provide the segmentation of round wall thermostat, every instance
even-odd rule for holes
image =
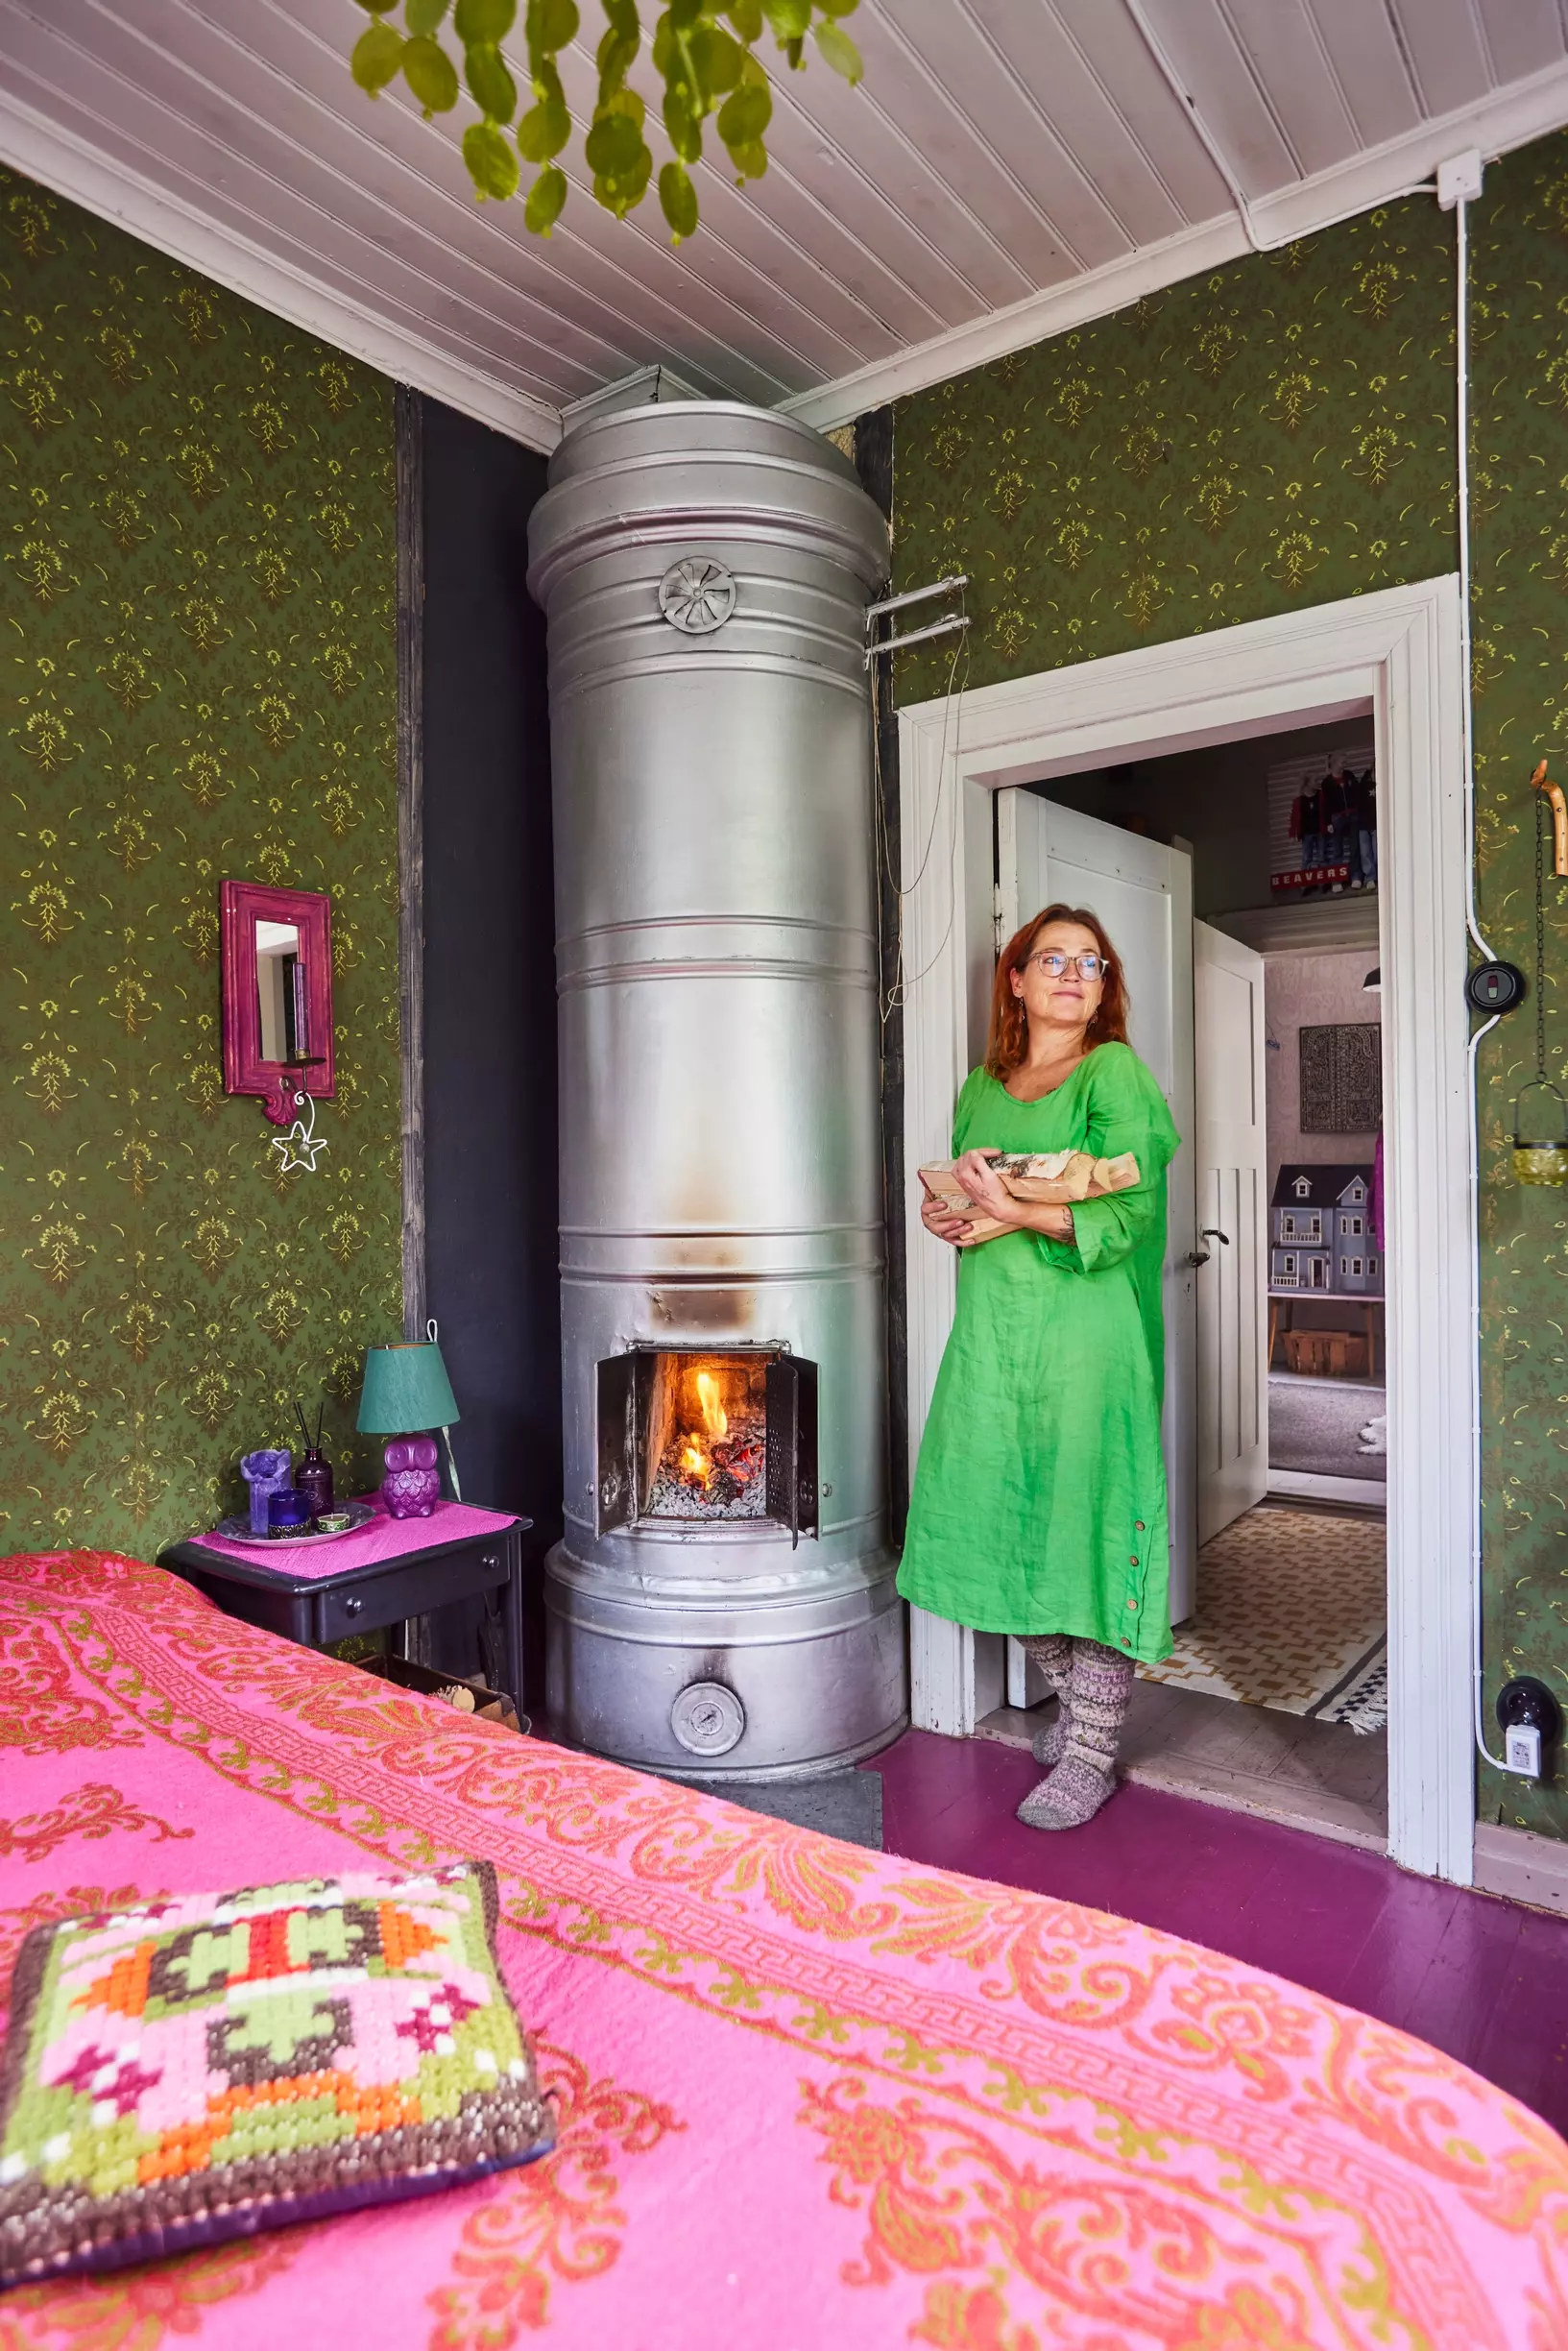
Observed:
[[[1507,961],[1493,961],[1479,965],[1469,973],[1466,983],[1467,1000],[1476,1010],[1489,1014],[1498,1014],[1513,1008],[1522,1001],[1526,985],[1523,972]]]

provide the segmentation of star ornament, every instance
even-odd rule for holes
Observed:
[[[279,1173],[297,1171],[315,1173],[317,1156],[329,1148],[326,1138],[314,1133],[314,1103],[303,1096],[308,1118],[298,1118],[284,1133],[271,1138],[269,1149],[279,1152]]]

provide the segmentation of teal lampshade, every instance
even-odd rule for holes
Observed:
[[[374,1346],[367,1349],[364,1382],[356,1424],[361,1432],[388,1435],[418,1432],[448,1426],[460,1418],[439,1345],[431,1341]]]

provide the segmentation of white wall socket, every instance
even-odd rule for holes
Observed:
[[[1508,1729],[1505,1733],[1505,1765],[1509,1772],[1538,1781],[1541,1771],[1541,1735],[1537,1727],[1518,1726]]]

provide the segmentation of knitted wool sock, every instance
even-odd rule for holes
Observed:
[[[1047,1770],[1061,1762],[1069,1736],[1072,1657],[1072,1638],[1062,1633],[1025,1637],[1021,1643],[1027,1657],[1049,1684],[1058,1701],[1058,1711],[1051,1723],[1034,1735],[1031,1747],[1035,1758]]]
[[[1133,1678],[1133,1661],[1120,1652],[1083,1638],[1074,1638],[1072,1645],[1071,1717],[1062,1761],[1019,1806],[1018,1816],[1025,1824],[1049,1830],[1086,1825],[1115,1789],[1114,1760],[1128,1708]]]

